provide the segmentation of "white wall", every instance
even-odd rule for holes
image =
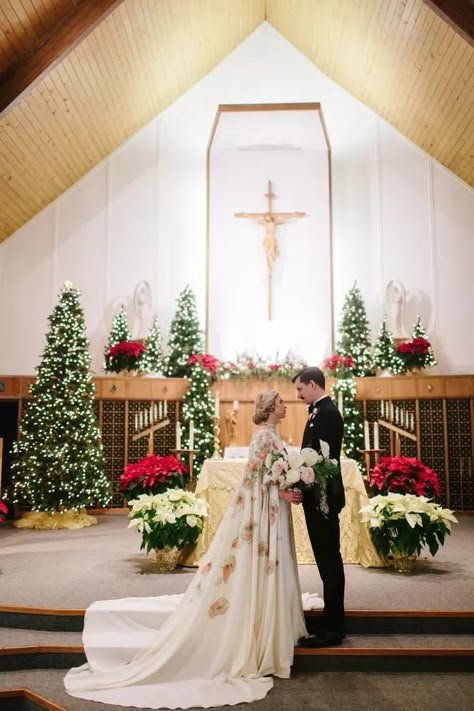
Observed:
[[[62,281],[70,278],[82,291],[82,300],[92,344],[93,366],[100,373],[102,351],[113,315],[122,301],[130,306],[130,321],[133,328],[132,296],[135,285],[143,279],[152,283],[154,302],[165,335],[175,309],[175,299],[187,282],[196,291],[203,325],[205,313],[206,247],[206,148],[218,103],[320,101],[332,150],[332,176],[335,312],[338,316],[346,290],[357,280],[365,299],[374,334],[382,318],[384,286],[392,278],[401,280],[408,291],[408,316],[420,308],[425,324],[429,325],[442,373],[473,371],[474,333],[468,324],[474,309],[472,278],[474,263],[474,204],[473,191],[320,72],[265,22],[213,71],[72,188],[0,246],[0,374],[32,373],[42,350],[42,339]],[[246,344],[238,341],[236,351],[246,349]]]

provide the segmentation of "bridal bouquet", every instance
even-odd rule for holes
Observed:
[[[284,449],[277,451],[272,449],[267,456],[265,464],[269,471],[263,478],[264,485],[270,483],[278,485],[280,489],[298,488],[302,491],[315,488],[319,490],[319,508],[325,516],[329,511],[327,500],[327,482],[334,477],[338,470],[337,460],[329,459],[329,446],[325,441],[320,441],[321,453],[311,448],[305,448],[298,452],[288,452]]]

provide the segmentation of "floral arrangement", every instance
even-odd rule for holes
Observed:
[[[420,336],[414,338],[410,341],[402,342],[397,345],[397,353],[402,362],[403,370],[402,372],[406,372],[417,369],[422,369],[432,364],[430,361],[430,355],[431,343],[425,338]]]
[[[321,454],[311,448],[305,448],[298,452],[288,452],[284,449],[277,451],[272,449],[267,456],[265,464],[270,471],[263,477],[263,483],[277,484],[281,489],[296,488],[306,490],[315,487],[319,488],[319,507],[324,516],[329,513],[327,498],[327,483],[338,471],[337,461],[329,458],[329,446],[326,442],[320,441]]]
[[[0,499],[0,519],[4,518],[7,516],[8,512],[8,508],[4,502]]]
[[[391,457],[385,455],[371,471],[370,484],[384,494],[391,492],[403,494],[413,494],[417,496],[426,496],[430,497],[439,496],[440,490],[439,477],[434,471],[415,458],[401,456]]]
[[[198,363],[209,372],[214,379],[217,376],[220,365],[219,359],[212,355],[207,353],[203,353],[201,354],[194,354],[189,357],[188,363],[192,365]]]
[[[126,465],[120,479],[119,488],[129,499],[133,499],[140,494],[159,494],[171,488],[184,488],[184,474],[188,471],[188,467],[179,459],[173,455],[161,456],[153,454],[148,454],[136,463],[130,463]]]
[[[431,555],[435,555],[440,545],[444,544],[446,535],[450,534],[451,524],[458,522],[451,510],[442,508],[439,504],[431,502],[427,497],[410,494],[389,493],[385,495],[379,495],[371,498],[367,504],[359,511],[362,515],[362,521],[368,523],[375,547],[381,555],[408,556],[419,555],[423,546],[428,545]]]
[[[141,343],[137,341],[121,341],[111,346],[110,346],[105,356],[105,368],[106,372],[119,372],[124,369],[129,370],[139,370],[140,357],[146,347]]]
[[[130,502],[131,508],[129,515],[130,520],[129,528],[135,527],[142,537],[141,549],[145,548],[148,553],[153,549],[174,548],[181,549],[188,544],[194,544],[202,531],[204,519],[207,515],[207,503],[191,492],[180,489],[169,489],[165,492],[160,494],[142,494],[136,499]]]
[[[280,358],[277,353],[274,359],[268,361],[258,355],[252,356],[246,353],[239,354],[235,361],[221,361],[218,370],[218,376],[222,378],[255,378],[259,379],[278,378],[291,380],[297,372],[307,365],[303,360],[289,351],[286,356]]]
[[[338,378],[347,378],[352,376],[352,373],[355,363],[352,357],[348,355],[344,356],[335,353],[323,360],[321,364],[321,368],[326,376]]]

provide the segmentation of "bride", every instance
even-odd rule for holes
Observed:
[[[152,640],[121,663],[88,651],[87,630],[92,626],[94,603],[86,612],[84,641],[88,663],[67,673],[64,686],[70,695],[85,699],[130,707],[171,709],[197,707],[209,707],[255,701],[264,697],[273,686],[271,675],[288,679],[293,659],[294,647],[300,637],[306,634],[288,503],[301,503],[301,491],[279,490],[277,486],[263,483],[268,452],[283,448],[276,426],[286,413],[286,407],[277,391],[265,390],[257,394],[253,419],[256,425],[243,478],[199,569],[184,595],[143,598],[143,604],[155,613],[161,605],[168,615],[160,628],[152,632]],[[126,600],[113,601],[115,610],[121,611],[126,625]],[[113,644],[110,640],[110,656],[114,656]],[[171,598],[175,608],[169,613]]]

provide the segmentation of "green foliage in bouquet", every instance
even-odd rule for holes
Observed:
[[[130,522],[128,527],[135,527],[142,537],[141,548],[149,552],[154,549],[170,548],[174,547],[181,549],[186,545],[195,543],[203,529],[204,519],[207,515],[208,504],[191,492],[180,489],[170,489],[163,493],[155,495],[143,494],[136,499],[129,502],[131,509],[129,513]]]

